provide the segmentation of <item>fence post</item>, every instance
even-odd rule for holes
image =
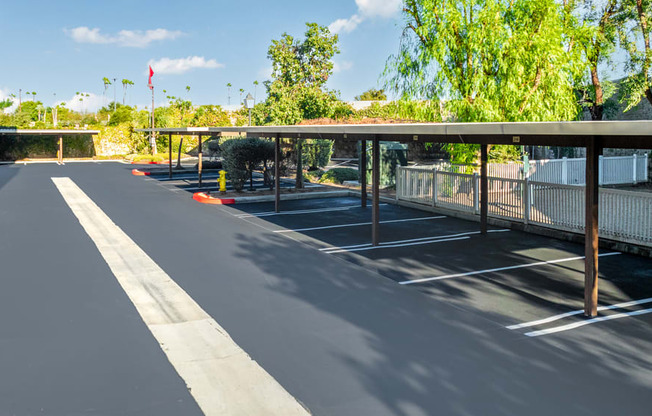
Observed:
[[[633,170],[632,183],[635,184],[637,183],[637,155],[635,154],[633,154]]]
[[[530,191],[529,187],[530,187],[529,179],[525,178],[522,182],[523,186],[522,202],[523,204],[523,214],[524,224],[528,225],[530,214]]]
[[[473,173],[473,199],[474,213],[479,215],[479,177],[477,173]],[[485,197],[487,196],[483,196],[483,198]]]
[[[648,171],[649,173],[649,157],[647,153],[644,156],[644,175],[643,182],[647,182],[649,178]]]
[[[568,183],[568,161],[567,157],[563,157],[562,160],[562,183],[565,185],[569,184]]]
[[[395,198],[397,202],[399,199],[399,195],[401,191],[400,181],[401,179],[401,172],[402,166],[398,166],[396,170],[396,182],[395,180],[396,186]],[[361,191],[364,192],[364,190]]]
[[[433,186],[432,184],[433,190],[432,192],[433,196],[432,201],[432,205],[434,208],[437,204],[438,200],[438,193],[437,174],[437,170],[433,168]]]

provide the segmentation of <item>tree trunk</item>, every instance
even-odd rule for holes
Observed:
[[[603,111],[604,107],[603,96],[603,91],[599,77],[597,67],[591,67],[591,78],[594,89],[595,95],[595,100],[589,108],[591,115],[592,120],[603,120]]]

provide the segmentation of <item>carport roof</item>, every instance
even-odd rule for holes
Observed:
[[[601,146],[613,148],[635,148],[648,149],[652,148],[652,121],[573,121],[569,122],[525,122],[503,123],[412,123],[390,124],[344,124],[322,125],[271,126],[235,127],[199,127],[144,129],[135,130],[141,132],[180,135],[201,135],[237,133],[246,134],[250,136],[296,138],[318,138],[336,140],[346,140],[377,139],[389,141],[412,142],[426,142],[486,144],[504,144],[583,147],[598,137],[602,140]]]
[[[8,135],[12,136],[23,135],[38,135],[55,136],[78,135],[95,135],[99,134],[99,130],[71,130],[61,129],[57,130],[51,129],[14,129],[0,128],[0,135]]]

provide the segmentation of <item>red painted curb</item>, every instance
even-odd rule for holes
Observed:
[[[169,164],[169,161],[154,161],[144,162],[136,161],[132,161],[131,164],[135,164],[150,165]]]
[[[140,171],[137,169],[133,169],[132,171],[132,175],[139,176],[148,176],[152,173],[148,172],[144,172]]]
[[[210,196],[203,192],[193,193],[193,199],[201,203],[209,204],[224,205],[235,204],[235,199],[229,198],[215,198]]]

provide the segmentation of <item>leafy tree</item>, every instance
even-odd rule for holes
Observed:
[[[626,111],[638,104],[644,96],[652,106],[652,50],[650,45],[652,26],[652,0],[622,0],[622,6],[618,18],[620,30],[620,37],[621,45],[627,50],[629,59],[626,64],[628,75],[621,85],[623,89],[623,99],[627,104]]]
[[[388,87],[407,98],[446,100],[448,109],[456,120],[470,122],[571,120],[576,118],[579,110],[573,88],[573,81],[583,69],[575,54],[569,52],[564,10],[556,0],[405,0],[403,14],[406,22],[399,53],[389,58],[385,73]],[[453,155],[466,152],[477,158],[477,148],[457,144],[463,148],[461,152],[453,151]]]
[[[383,101],[388,100],[384,89],[377,90],[377,89],[372,88],[355,97],[355,101]]]
[[[332,91],[328,91],[324,87],[332,72],[333,66],[332,57],[340,51],[337,46],[338,36],[329,32],[328,28],[312,23],[306,23],[305,39],[298,40],[284,32],[280,40],[273,40],[268,50],[268,57],[272,62],[272,81],[266,83],[268,96],[264,110],[264,120],[257,120],[257,124],[295,124],[304,119],[316,118],[329,116],[333,105],[337,100],[336,94]]]
[[[10,99],[8,98],[0,102],[0,113],[3,113],[5,109],[10,107],[13,105],[13,101]]]
[[[611,63],[611,56],[615,50],[617,38],[617,22],[615,17],[619,7],[619,0],[587,0],[583,1],[571,0],[565,0],[564,5],[565,26],[569,37],[569,52],[573,53],[574,49],[582,54],[586,67],[589,77],[588,85],[582,81],[577,82],[582,104],[589,108],[592,120],[602,120],[605,102],[614,91],[613,84],[601,80],[599,69],[601,65]]]
[[[274,159],[275,146],[272,141],[256,138],[248,138],[246,139],[230,139],[221,144],[222,154],[224,158],[223,164],[236,191],[240,191],[244,188],[244,184],[247,179],[253,180],[253,172],[262,162],[266,167],[268,162]],[[253,184],[251,181],[250,185],[253,189]]]

